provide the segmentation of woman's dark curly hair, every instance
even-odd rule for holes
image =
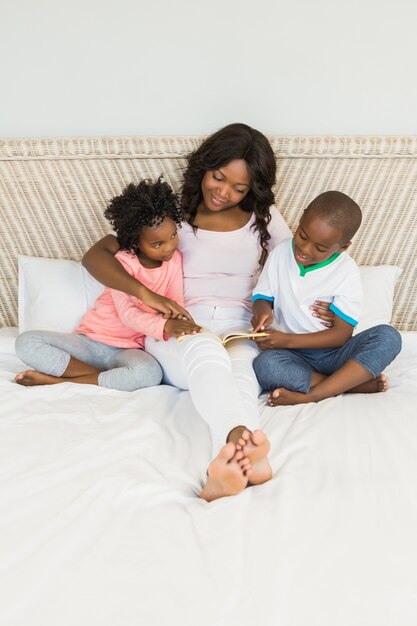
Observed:
[[[270,206],[275,202],[272,188],[275,183],[276,171],[276,162],[270,143],[262,133],[242,123],[234,123],[223,128],[207,138],[196,151],[188,155],[188,165],[184,175],[181,204],[189,222],[192,226],[198,207],[202,200],[201,184],[204,174],[208,171],[214,171],[233,160],[242,159],[246,161],[251,176],[250,189],[247,195],[239,204],[243,211],[254,213],[255,217],[254,229],[259,231],[260,244],[266,253],[267,243],[270,237],[267,226],[271,219]]]
[[[155,183],[143,179],[139,184],[129,183],[122,193],[111,200],[104,214],[116,232],[121,249],[133,252],[137,255],[141,252],[138,245],[141,228],[146,227],[156,227],[166,218],[170,218],[180,227],[183,220],[183,214],[178,197],[174,193],[170,186],[160,177]]]

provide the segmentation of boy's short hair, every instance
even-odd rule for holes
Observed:
[[[362,213],[360,208],[357,203],[344,193],[338,191],[332,190],[323,193],[317,196],[308,206],[305,211],[311,213],[313,212],[322,218],[330,225],[342,231],[342,240],[340,243],[343,245],[350,241],[359,228],[362,220]]]
[[[142,180],[139,184],[129,183],[120,195],[114,197],[110,202],[104,213],[106,217],[115,230],[121,249],[138,253],[138,244],[140,232],[143,227],[156,227],[166,218],[171,218],[179,227],[183,219],[183,213],[178,198],[169,185],[159,177],[157,181]]]

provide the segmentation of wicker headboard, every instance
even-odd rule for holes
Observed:
[[[60,258],[80,259],[91,244],[110,230],[102,214],[108,201],[128,183],[145,177],[154,178],[163,173],[167,181],[178,191],[187,153],[198,147],[201,137],[113,137],[109,138],[73,138],[0,140],[0,326],[17,326],[17,258],[19,254]],[[276,192],[276,204],[293,229],[301,212],[317,194],[329,189],[338,189],[352,196],[363,209],[364,220],[351,248],[352,255],[360,265],[398,264],[404,269],[396,292],[393,323],[399,330],[417,330],[417,137],[288,137],[272,136],[270,140],[277,159],[278,170]]]

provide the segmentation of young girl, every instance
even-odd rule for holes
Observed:
[[[145,335],[159,339],[165,339],[199,331],[199,327],[187,319],[165,319],[133,297],[107,287],[97,300],[94,308],[86,313],[77,329],[70,334],[42,331],[31,331],[21,334],[16,341],[16,352],[20,359],[35,369],[22,372],[16,376],[16,382],[28,386],[69,382],[97,385],[108,388],[129,391],[160,384],[162,377],[162,371],[157,361],[143,350]],[[118,196],[113,199],[104,213],[115,229],[120,250],[116,256],[118,264],[126,270],[133,279],[139,280],[150,289],[179,303],[183,303],[183,285],[181,255],[177,249],[178,240],[177,227],[182,223],[182,211],[178,201],[167,183],[159,180],[154,184],[144,180],[138,185],[131,184]]]
[[[211,136],[189,157],[182,190],[182,204],[187,220],[182,229],[179,247],[183,255],[185,302],[187,309],[200,325],[217,334],[243,326],[251,327],[251,292],[256,282],[261,260],[280,241],[292,235],[274,204],[272,188],[275,182],[276,164],[271,146],[263,134],[243,124],[231,124]],[[272,473],[267,457],[270,445],[266,436],[259,428],[258,397],[260,389],[251,364],[258,351],[257,345],[249,340],[232,341],[225,348],[215,339],[203,334],[198,334],[180,343],[173,340],[158,343],[151,338],[146,339],[146,350],[159,361],[163,369],[165,382],[189,391],[196,409],[209,426],[212,437],[214,459],[208,468],[208,478],[200,495],[208,501],[238,493],[248,485],[260,484],[270,479]],[[169,315],[182,313],[171,303],[148,295],[138,283],[125,273],[113,258],[118,248],[117,240],[110,235],[94,245],[84,258],[85,267],[102,283],[142,298],[151,306]]]

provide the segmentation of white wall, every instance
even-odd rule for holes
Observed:
[[[293,134],[417,134],[417,0],[175,0],[28,0],[2,0],[0,50],[2,88],[0,96],[0,136],[174,134],[199,134],[211,131],[233,121],[244,121],[268,133]]]

